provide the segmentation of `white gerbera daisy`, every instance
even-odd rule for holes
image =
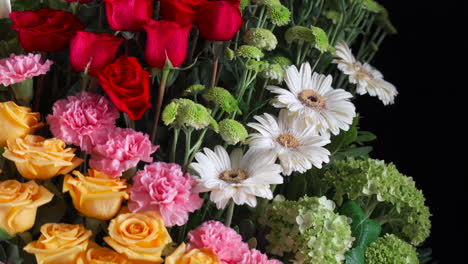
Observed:
[[[329,144],[331,140],[327,137],[317,135],[313,126],[304,128],[304,123],[299,116],[285,110],[281,110],[278,119],[271,115],[266,113],[262,116],[254,116],[258,123],[249,123],[248,126],[258,131],[259,133],[250,134],[248,141],[251,149],[257,149],[262,152],[265,159],[276,160],[278,157],[283,168],[283,174],[290,175],[294,170],[303,173],[310,169],[314,166],[318,168],[322,168],[322,163],[328,163],[330,152],[322,146]]]
[[[335,48],[336,48],[335,57],[337,58],[332,62],[336,63],[338,68],[344,73],[349,76],[349,82],[356,85],[356,92],[361,95],[368,93],[372,96],[376,96],[385,104],[383,105],[393,104],[398,92],[394,85],[384,80],[382,73],[367,63],[362,64],[362,63],[356,60],[350,49],[344,41],[339,41]]]
[[[204,153],[200,152],[195,155],[196,162],[190,164],[190,167],[200,176],[197,180],[197,189],[201,192],[211,191],[210,198],[216,204],[218,209],[224,209],[231,198],[237,205],[247,204],[252,207],[257,205],[256,196],[268,199],[272,199],[273,195],[269,185],[283,183],[283,179],[280,174],[282,171],[281,167],[273,161],[264,156],[259,155],[258,151],[252,150],[247,151],[244,155],[241,149],[235,149],[230,156],[222,146],[216,146],[214,152],[208,148],[204,148]]]
[[[268,86],[267,89],[274,93],[279,94],[273,102],[273,106],[280,108],[286,108],[290,111],[298,113],[305,119],[308,124],[316,127],[318,133],[329,136],[329,132],[335,135],[339,134],[340,129],[347,131],[356,114],[354,105],[350,101],[352,94],[342,89],[333,89],[331,85],[332,83],[332,77],[316,73],[313,74],[309,63],[303,63],[299,72],[295,66],[291,66],[286,69],[286,76],[285,80],[289,90],[274,86]]]

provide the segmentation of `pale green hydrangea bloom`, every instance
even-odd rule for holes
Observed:
[[[387,164],[383,161],[371,159],[360,160],[350,159],[335,162],[330,170],[327,171],[324,176],[324,182],[330,188],[334,189],[335,193],[333,198],[340,206],[345,198],[357,201],[363,207],[374,212],[371,218],[375,216],[381,216],[376,218],[383,226],[383,231],[393,233],[415,245],[422,243],[429,236],[431,226],[429,209],[425,204],[425,199],[423,193],[416,188],[414,180],[410,177],[401,174],[393,164]],[[369,208],[368,204],[374,206],[376,208]]]
[[[259,60],[264,57],[264,53],[258,48],[254,46],[248,45],[242,45],[236,49],[235,54],[238,57],[243,57],[245,58]]]
[[[276,36],[269,30],[260,28],[251,28],[250,30],[246,32],[243,38],[245,42],[249,45],[254,46],[260,49],[264,49],[268,51],[274,50],[276,47],[278,43]]]
[[[238,102],[231,93],[227,90],[221,87],[214,87],[205,91],[204,95],[203,93],[203,98],[208,101],[211,102],[220,107],[220,108],[228,113],[232,113],[235,112],[241,113],[241,111],[238,106]]]
[[[244,142],[248,135],[248,133],[245,127],[239,122],[235,120],[231,119],[223,119],[219,124],[219,133],[224,141],[231,145],[234,145],[240,142]]]
[[[194,102],[191,100],[182,98],[180,99],[176,99],[166,106],[162,114],[162,119],[165,125],[174,125],[180,127],[192,127],[196,129],[201,129],[211,125],[214,131],[218,132],[218,124],[212,117],[209,110],[202,105]]]
[[[267,250],[274,255],[282,256],[286,253],[291,253],[295,255],[295,259],[294,263],[306,263],[339,264],[344,262],[345,254],[351,247],[354,240],[351,234],[350,219],[334,212],[335,207],[335,203],[325,197],[306,197],[302,198],[298,201],[290,201],[284,200],[284,197],[278,196],[259,219],[260,223],[270,228],[270,231],[266,237],[269,243]]]
[[[283,26],[288,24],[291,18],[291,12],[288,8],[283,5],[279,4],[275,4],[267,7],[267,16],[272,24],[278,26]]]
[[[366,249],[365,256],[366,264],[381,264],[385,263],[392,264],[419,264],[416,248],[392,234],[386,234],[385,236],[378,239],[369,245]]]

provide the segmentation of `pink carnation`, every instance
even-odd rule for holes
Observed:
[[[132,129],[115,128],[104,134],[96,134],[101,138],[95,138],[96,145],[92,148],[90,163],[91,167],[113,177],[119,177],[125,171],[136,166],[139,161],[152,162],[153,160],[151,156],[158,148],[158,146],[153,146],[148,136],[148,135],[136,131]]]
[[[129,208],[132,212],[136,212],[152,210],[158,211],[162,217],[166,226],[171,227],[175,225],[182,226],[188,221],[188,213],[197,210],[202,206],[203,200],[199,197],[198,192],[194,192],[193,188],[195,181],[188,172],[184,176],[180,166],[174,163],[157,162],[145,166],[144,169],[137,172],[133,179],[134,184],[130,191],[131,196],[129,204]]]
[[[53,107],[53,113],[46,118],[48,122],[53,135],[58,138],[64,140],[66,143],[80,146],[84,151],[90,151],[98,138],[99,140],[106,131],[115,127],[115,121],[119,116],[118,110],[106,99],[101,95],[84,92],[80,92],[74,96],[70,96],[65,99],[60,100],[55,103]]]
[[[251,250],[245,253],[244,253],[242,261],[239,263],[246,264],[283,264],[281,261],[274,259],[269,260],[267,255],[262,253],[259,251],[255,249],[251,249]]]
[[[248,245],[242,241],[242,238],[234,229],[227,227],[220,222],[214,221],[207,221],[197,228],[188,233],[188,237],[190,241],[188,245],[188,250],[196,248],[206,248],[212,250],[218,257],[223,264],[236,264],[241,263],[244,255],[249,252]]]
[[[47,73],[53,63],[52,61],[48,60],[41,62],[41,55],[29,53],[28,55],[17,55],[11,54],[9,58],[0,59],[0,84],[7,86],[24,81],[24,80]]]

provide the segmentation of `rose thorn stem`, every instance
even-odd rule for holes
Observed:
[[[170,72],[170,69],[163,69],[160,84],[158,89],[158,93],[155,111],[151,136],[151,141],[154,145],[156,139],[158,124],[162,106],[163,101],[168,77]]]

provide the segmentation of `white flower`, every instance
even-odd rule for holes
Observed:
[[[11,5],[10,0],[0,0],[0,19],[7,18],[9,18],[9,14],[11,13]]]
[[[273,102],[273,106],[280,108],[286,108],[290,111],[299,113],[306,122],[310,125],[314,125],[320,134],[329,136],[329,132],[335,135],[339,134],[340,129],[347,131],[356,114],[354,105],[350,102],[351,94],[341,89],[333,89],[331,86],[333,77],[311,72],[311,68],[309,63],[303,63],[299,72],[295,66],[291,66],[286,69],[286,76],[285,80],[289,90],[274,86],[268,86],[267,89],[274,93],[279,94]]]
[[[279,184],[283,183],[283,179],[281,175],[281,167],[273,161],[253,150],[249,150],[244,155],[241,149],[235,149],[230,156],[222,146],[216,146],[214,152],[208,148],[204,148],[204,153],[200,152],[195,155],[196,162],[190,164],[190,166],[199,176],[196,189],[202,192],[211,191],[210,198],[217,206],[220,209],[224,208],[231,198],[237,205],[247,204],[252,207],[257,205],[256,196],[272,200],[273,196],[269,184]]]
[[[382,73],[367,63],[363,64],[355,59],[350,49],[344,41],[339,41],[335,48],[336,48],[335,57],[337,58],[332,62],[336,63],[338,68],[344,73],[349,76],[349,82],[357,85],[356,92],[361,95],[368,93],[372,96],[376,96],[386,105],[394,103],[394,100],[398,92],[394,85],[384,80]]]
[[[313,126],[304,127],[304,123],[300,116],[290,113],[286,110],[281,110],[278,119],[271,115],[266,113],[262,116],[254,116],[258,123],[249,123],[248,126],[258,131],[259,133],[250,134],[248,141],[251,149],[258,149],[266,159],[276,160],[278,157],[283,168],[283,174],[290,175],[294,170],[303,173],[310,169],[314,166],[318,168],[322,168],[322,163],[328,163],[330,152],[323,147],[330,142],[329,138],[317,135]]]

